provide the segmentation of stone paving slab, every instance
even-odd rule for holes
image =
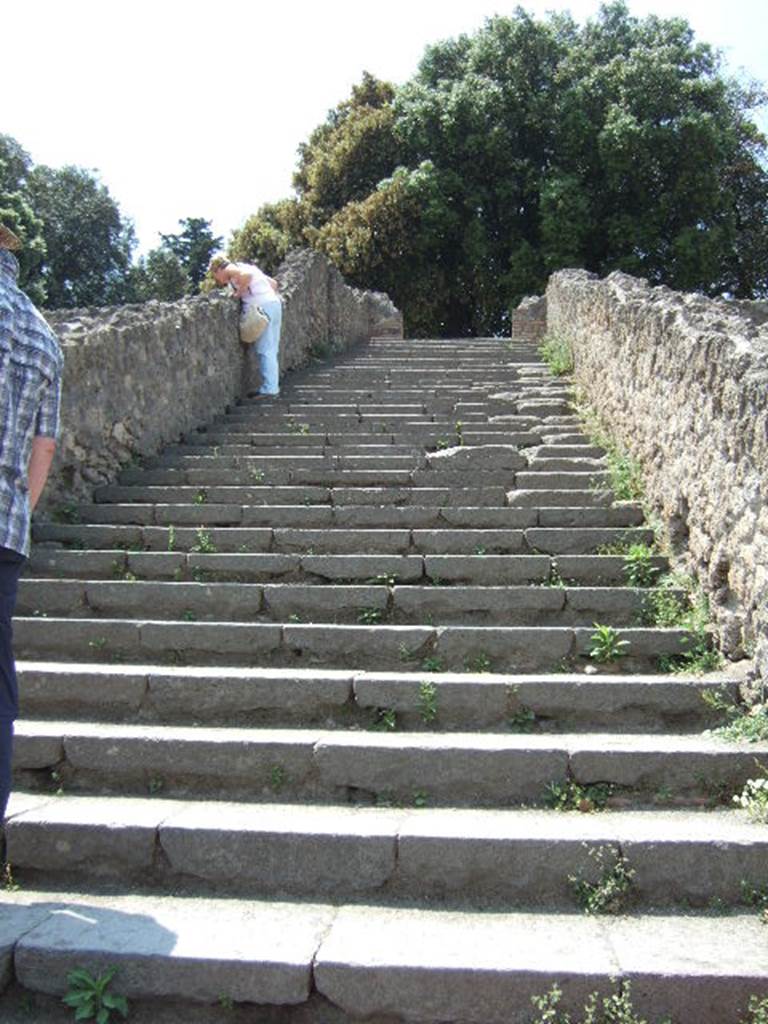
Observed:
[[[728,918],[728,929],[716,919],[662,915],[607,921],[567,915],[499,914],[467,915],[443,911],[425,911],[418,915],[401,910],[368,906],[346,908],[339,913],[316,958],[315,979],[319,991],[353,1015],[363,1019],[377,1015],[416,1021],[460,1020],[469,1024],[528,1024],[531,1018],[531,996],[545,994],[555,978],[565,994],[561,1008],[578,1014],[592,991],[610,992],[614,980],[633,979],[632,997],[636,1010],[656,1016],[674,1009],[676,1020],[706,1024],[736,1024],[751,992],[765,995],[768,963],[763,952],[746,968],[740,951],[760,942],[757,920],[741,914]]]
[[[581,489],[554,489],[550,488],[526,489],[518,480],[518,486],[513,490],[508,490],[506,494],[506,504],[512,507],[535,507],[540,509],[552,507],[606,507],[611,505],[613,501],[613,493],[607,490],[593,490],[588,487]]]
[[[215,1004],[223,993],[236,1002],[284,1005],[304,1003],[310,993],[313,954],[335,915],[335,909],[317,904],[261,903],[132,896],[97,897],[74,894],[29,894],[1,899],[5,909],[46,916],[18,940],[15,951],[15,973],[19,982],[31,991],[62,995],[67,989],[66,973],[84,965],[96,976],[113,964],[120,971],[113,990],[132,998],[171,998]]]

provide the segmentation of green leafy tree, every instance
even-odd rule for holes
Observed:
[[[133,268],[130,275],[132,299],[141,302],[156,299],[162,301],[177,301],[191,292],[191,283],[189,277],[178,256],[163,245],[150,252],[139,260],[137,266]]]
[[[364,200],[381,181],[388,177],[399,163],[400,144],[394,133],[393,87],[365,72],[360,84],[354,87],[350,98],[329,112],[325,122],[312,133],[308,142],[299,148],[299,165],[294,177],[294,184],[304,208],[306,223],[319,227],[349,202]]]
[[[504,331],[511,309],[523,295],[542,291],[551,272],[566,266],[578,266],[603,275],[617,268],[680,289],[755,298],[768,293],[768,184],[766,142],[753,123],[752,112],[766,99],[760,86],[739,84],[723,75],[718,54],[698,41],[684,19],[633,18],[624,2],[611,2],[583,27],[559,13],[538,21],[519,7],[511,17],[490,18],[480,31],[428,47],[414,77],[397,91],[368,75],[301,146],[295,181],[295,230],[285,230],[273,209],[263,210],[247,231],[256,250],[277,252],[292,244],[308,243],[324,251],[356,285],[387,289],[404,312],[407,332],[454,335]]]
[[[202,218],[185,218],[178,221],[182,229],[178,234],[161,234],[162,246],[176,257],[179,264],[188,279],[187,288],[189,292],[197,291],[205,276],[212,253],[221,248],[223,238],[212,235],[211,222]],[[168,272],[171,264],[166,260],[163,264]]]
[[[118,206],[106,187],[88,170],[73,165],[57,169],[39,165],[31,169],[28,178],[28,187],[34,212],[42,221],[47,252],[41,270],[49,308],[115,304],[130,298],[130,261],[135,239],[132,223],[123,219]]]
[[[0,219],[22,240],[23,248],[16,255],[20,265],[19,284],[29,295],[32,300],[39,305],[44,303],[46,295],[40,272],[46,252],[42,221],[33,212],[27,187],[27,177],[32,164],[31,158],[12,137],[0,134]]]
[[[256,263],[265,273],[274,274],[287,253],[294,247],[306,245],[304,207],[295,199],[286,199],[274,204],[265,204],[238,229],[233,234],[228,250],[229,255],[233,260]]]

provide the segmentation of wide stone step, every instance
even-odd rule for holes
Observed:
[[[56,657],[64,661],[119,661],[142,662],[164,660],[170,664],[210,665],[215,664],[299,667],[316,665],[331,668],[356,667],[370,669],[410,668],[432,664],[436,670],[523,672],[537,670],[556,670],[577,663],[587,664],[594,644],[592,627],[530,626],[489,626],[359,625],[170,620],[155,619],[18,617],[15,621],[16,652],[19,657],[29,659]],[[621,628],[619,639],[627,642],[622,655],[611,663],[612,671],[627,672],[656,670],[660,659],[683,655],[691,641],[687,631],[679,629]],[[359,618],[370,623],[376,619],[375,612],[365,609]]]
[[[335,506],[349,505],[484,506],[501,507],[507,505],[505,489],[502,485],[480,489],[469,487],[442,486],[432,487],[385,487],[266,486],[256,485],[247,487],[214,485],[208,487],[137,485],[128,486],[106,485],[95,489],[95,497],[97,502],[118,503],[197,503],[267,505],[298,504],[331,504]],[[578,506],[587,504],[608,506],[613,502],[608,492],[599,500],[589,491],[592,501],[560,501],[555,504]],[[540,498],[538,504],[548,504]],[[560,492],[568,495],[573,492]]]
[[[201,583],[217,582],[320,581],[360,581],[382,580],[403,583],[431,582],[435,586],[462,584],[492,586],[534,583],[556,587],[567,585],[608,586],[626,584],[627,569],[624,557],[603,555],[487,554],[422,555],[418,554],[311,554],[299,552],[285,553],[188,553],[180,551],[70,550],[37,549],[26,570],[27,576],[52,578],[146,580],[194,580]],[[669,567],[666,558],[652,557],[649,564],[659,575]]]
[[[733,795],[768,766],[768,744],[730,744],[702,735],[594,734],[408,733],[322,729],[186,727],[21,719],[17,724],[13,766],[21,784],[50,792],[104,791],[138,795],[161,791],[170,797],[196,795],[210,799],[313,800],[346,804],[388,802],[435,806],[505,807],[547,801],[553,785],[610,786],[630,802],[648,803],[660,798],[730,804]]]
[[[285,526],[305,528],[333,527],[391,528],[422,528],[446,526],[474,528],[578,527],[607,528],[638,526],[644,521],[640,506],[558,509],[472,507],[364,506],[289,505],[181,504],[93,504],[77,506],[73,514],[77,521],[94,525],[255,526]]]
[[[318,623],[377,622],[473,625],[589,626],[596,622],[615,627],[642,626],[651,608],[655,591],[624,588],[581,588],[529,586],[447,586],[391,585],[394,579],[385,577],[368,585],[301,583],[186,582],[125,580],[101,581],[26,579],[21,581],[16,612],[19,616],[68,617],[143,618],[149,608],[157,618],[184,621],[303,622]],[[685,592],[665,590],[665,595],[683,605]]]
[[[488,729],[505,732],[604,731],[689,732],[722,722],[703,699],[705,692],[736,699],[738,683],[730,678],[651,675],[563,674],[548,676],[480,673],[368,672],[352,670],[170,667],[20,661],[18,667],[22,713],[27,716],[173,724],[302,724],[382,726],[381,711],[390,713],[386,721],[401,731]]]
[[[214,817],[205,801],[98,797],[16,794],[12,801],[5,831],[6,857],[19,883],[39,885],[43,879],[71,886],[88,878],[194,891],[202,883],[216,893],[293,896],[315,899],[359,897],[443,901],[460,891],[465,902],[491,897],[498,911],[502,905],[578,909],[571,876],[599,880],[593,858],[595,849],[623,857],[633,874],[631,900],[634,906],[684,903],[705,908],[718,900],[734,905],[742,901],[744,879],[761,878],[768,850],[768,834],[756,836],[754,826],[736,811],[613,811],[606,813],[566,813],[549,810],[472,810],[427,808],[328,807],[319,805],[218,803]]]
[[[530,527],[523,529],[343,529],[326,528],[313,530],[276,525],[272,527],[220,527],[203,522],[198,528],[187,526],[143,526],[128,524],[49,524],[36,527],[35,540],[91,550],[110,549],[212,553],[284,552],[333,553],[463,554],[540,553],[561,555],[598,553],[603,548],[653,545],[655,535],[649,530],[626,528],[562,528]]]

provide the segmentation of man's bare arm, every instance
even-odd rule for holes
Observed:
[[[38,436],[33,439],[29,465],[28,478],[29,488],[30,506],[33,511],[37,504],[44,488],[54,456],[57,441],[53,437]]]

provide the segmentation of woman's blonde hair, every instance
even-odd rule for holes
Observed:
[[[231,261],[223,254],[218,254],[212,258],[209,264],[208,271],[210,274],[214,274],[218,270],[230,265]]]

